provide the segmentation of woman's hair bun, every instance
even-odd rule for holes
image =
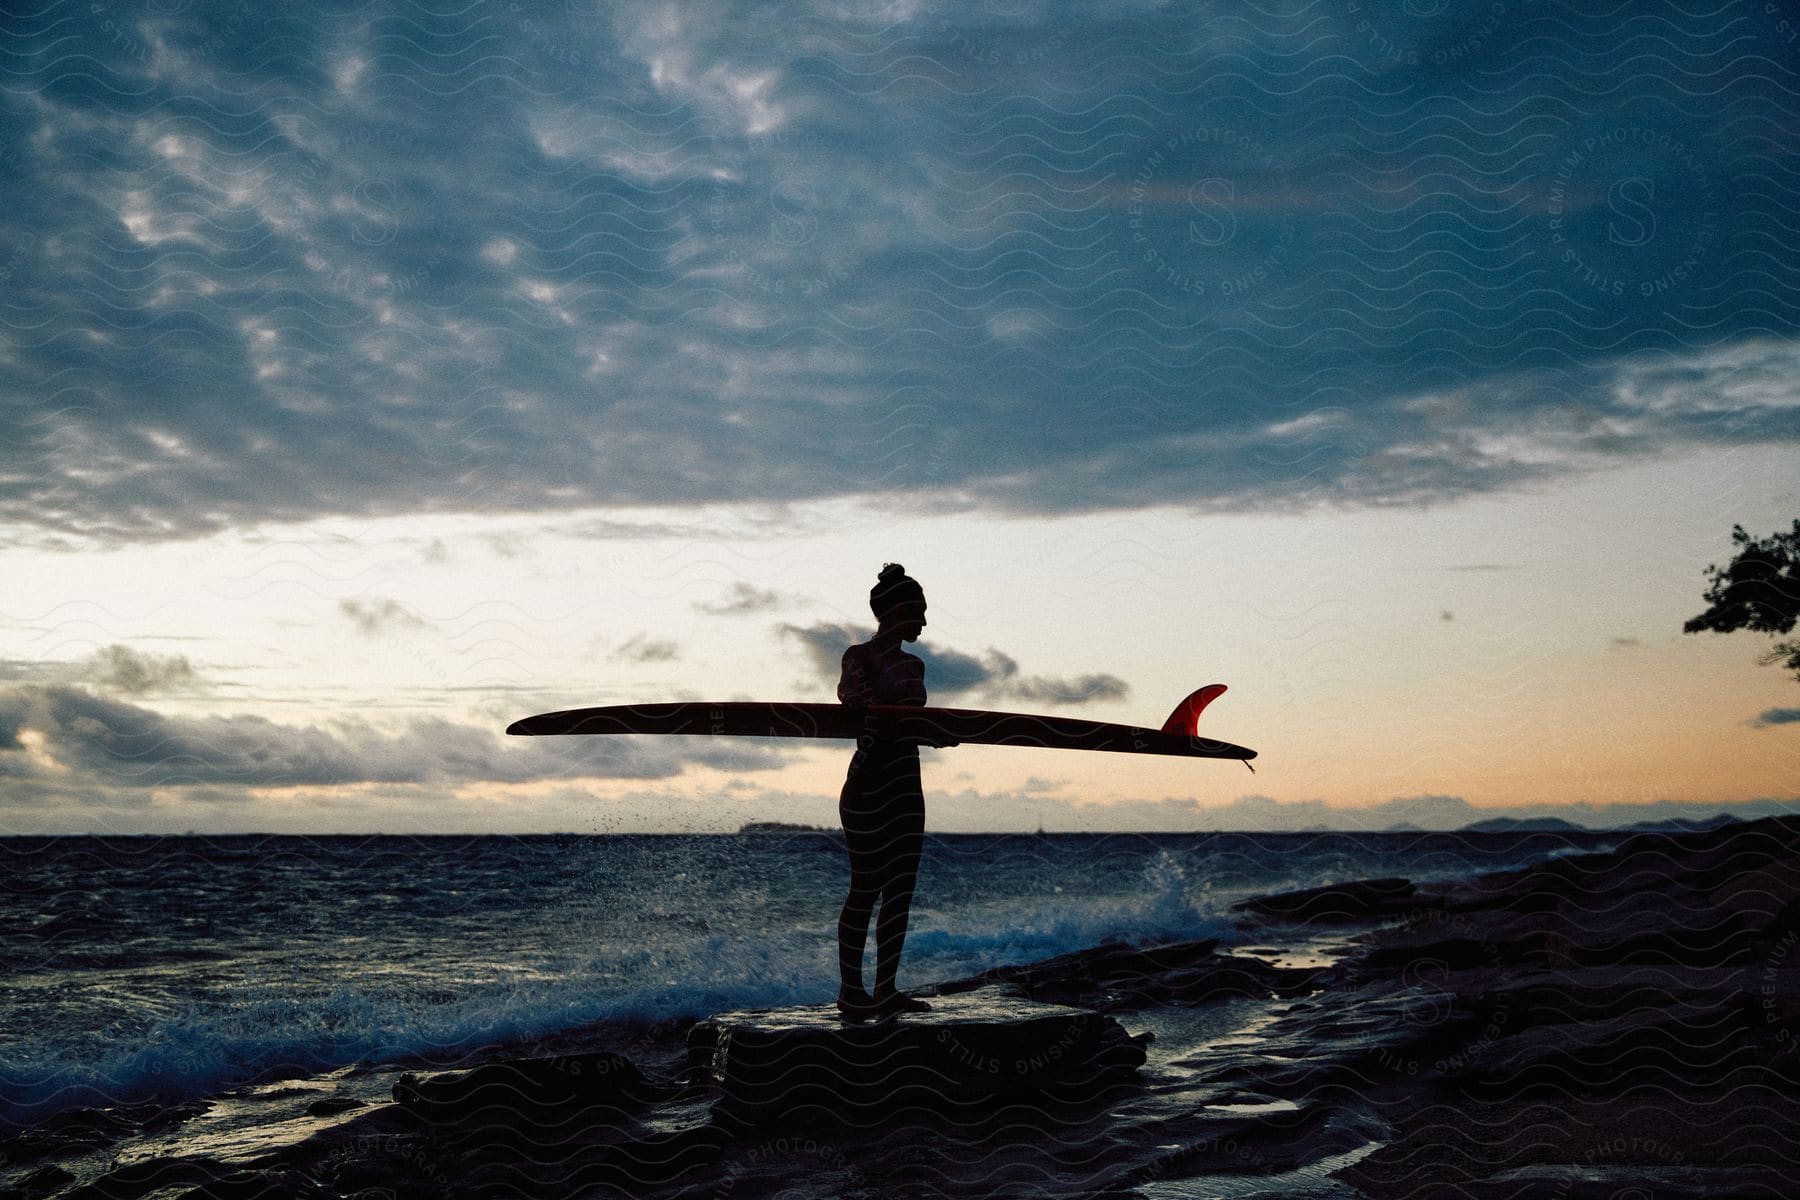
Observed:
[[[870,590],[870,608],[879,621],[895,608],[908,603],[923,603],[924,597],[921,586],[906,574],[904,566],[898,563],[886,563],[880,571],[877,584]]]

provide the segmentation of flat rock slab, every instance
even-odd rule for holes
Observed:
[[[764,1125],[819,1122],[864,1127],[888,1124],[900,1116],[959,1120],[983,1110],[997,1098],[1090,1096],[1144,1064],[1147,1035],[1134,1039],[1113,1018],[1088,1010],[1024,999],[999,986],[930,999],[934,1010],[865,1023],[849,1023],[830,1005],[725,1013],[695,1025],[689,1036],[689,1066],[721,1090],[713,1119],[725,1123]]]
[[[1419,907],[1414,884],[1403,878],[1384,878],[1328,884],[1308,889],[1252,898],[1233,905],[1231,909],[1265,917],[1304,923],[1352,922],[1398,914]]]
[[[410,1073],[402,1076],[392,1089],[397,1104],[430,1123],[533,1124],[610,1121],[622,1111],[642,1106],[646,1091],[644,1078],[633,1062],[617,1054],[601,1052],[488,1063],[467,1071],[443,1074],[421,1079]]]

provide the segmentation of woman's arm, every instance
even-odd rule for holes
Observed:
[[[924,706],[927,702],[927,693],[925,683],[925,669],[923,661],[916,656],[902,652],[900,658],[901,694],[892,701],[897,704]]]
[[[905,704],[923,706],[927,705],[927,693],[925,683],[925,669],[923,660],[909,654],[904,657],[908,674],[908,695],[899,702]],[[923,744],[939,748],[949,748],[961,744],[954,739],[941,735],[933,738],[921,739]]]
[[[840,679],[837,691],[840,702],[846,705],[865,707],[875,702],[874,681],[866,645],[857,644],[848,648],[842,657]],[[875,740],[875,718],[873,714],[865,714],[864,730],[857,740],[859,752],[871,749]]]
[[[875,702],[874,682],[870,673],[866,647],[854,644],[846,650],[841,661],[841,673],[837,693],[840,702],[849,705],[865,706]]]

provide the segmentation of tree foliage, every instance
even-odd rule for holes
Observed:
[[[1712,564],[1705,570],[1711,584],[1703,597],[1711,607],[1684,624],[1684,632],[1730,632],[1741,629],[1778,634],[1789,633],[1800,619],[1800,520],[1795,521],[1792,531],[1754,540],[1740,525],[1733,528],[1732,541],[1741,549],[1724,569]],[[1766,664],[1780,662],[1800,676],[1800,640],[1780,642],[1761,660]]]

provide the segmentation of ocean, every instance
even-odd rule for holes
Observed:
[[[703,836],[357,837],[244,836],[0,838],[0,1133],[17,1133],[71,1110],[202,1101],[235,1089],[374,1065],[448,1065],[578,1032],[586,1044],[628,1043],[633,1029],[739,1008],[825,1003],[836,994],[835,923],[848,872],[838,834],[777,832]],[[1318,833],[1282,834],[928,835],[900,983],[909,988],[1116,941],[1140,945],[1207,937],[1241,941],[1228,906],[1247,896],[1393,874],[1419,881],[1504,869],[1617,840],[1606,834]]]

